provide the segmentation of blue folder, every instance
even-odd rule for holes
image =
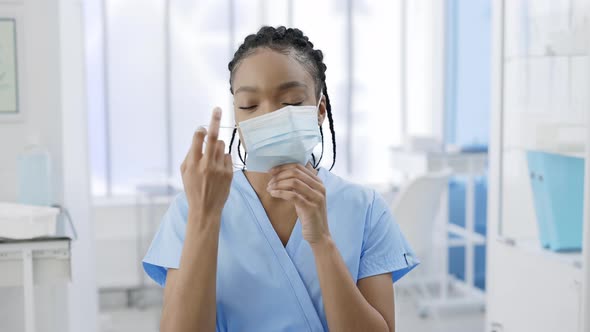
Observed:
[[[550,244],[549,239],[549,219],[550,213],[549,208],[548,195],[542,190],[541,185],[544,177],[542,164],[543,160],[543,154],[538,152],[531,151],[527,152],[527,157],[530,180],[533,196],[537,222],[541,246],[548,249]]]
[[[527,151],[527,159],[537,221],[539,228],[540,239],[541,245],[554,251],[581,251],[582,239],[583,209],[584,181],[584,159],[575,157],[538,151]]]

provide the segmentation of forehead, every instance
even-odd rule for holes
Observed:
[[[260,48],[244,58],[238,66],[234,74],[233,81],[233,90],[235,91],[242,86],[246,86],[255,87],[262,90],[270,90],[274,89],[282,83],[289,81],[297,81],[305,84],[310,88],[314,88],[314,81],[311,75],[305,66],[295,59],[293,55],[281,53],[267,48]]]

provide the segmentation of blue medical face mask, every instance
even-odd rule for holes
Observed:
[[[246,167],[247,171],[262,172],[267,172],[273,167],[289,163],[298,163],[305,166],[309,161],[313,150],[317,144],[321,142],[321,136],[318,123],[318,113],[321,96],[317,106],[287,106],[273,112],[240,122],[238,124],[247,153]]]

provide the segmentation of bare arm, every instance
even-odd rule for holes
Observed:
[[[178,270],[168,269],[164,298],[164,303],[160,325],[160,330],[166,332],[203,331],[216,331],[216,280],[218,247],[221,213],[227,199],[233,174],[231,157],[225,153],[225,145],[223,141],[217,140],[221,117],[221,109],[216,109],[213,113],[205,151],[203,153],[203,144],[207,131],[202,127],[195,133],[192,145],[181,167],[183,182],[189,208],[184,242]]]
[[[205,227],[195,227],[196,221],[191,219],[208,217],[189,215],[187,223],[185,242],[181,257],[179,270],[172,269],[168,270],[164,296],[164,302],[160,327],[160,331],[215,331],[216,317],[216,281],[219,223],[219,217],[213,217],[205,223]]]
[[[394,331],[394,308],[393,285],[390,274],[384,274],[366,278],[359,280],[356,286],[338,250],[330,238],[326,241],[312,246],[319,278],[327,320],[331,331]]]

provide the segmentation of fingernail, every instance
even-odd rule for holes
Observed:
[[[221,109],[218,107],[217,106],[214,110],[214,115],[215,117],[219,117],[220,118],[222,113]]]

